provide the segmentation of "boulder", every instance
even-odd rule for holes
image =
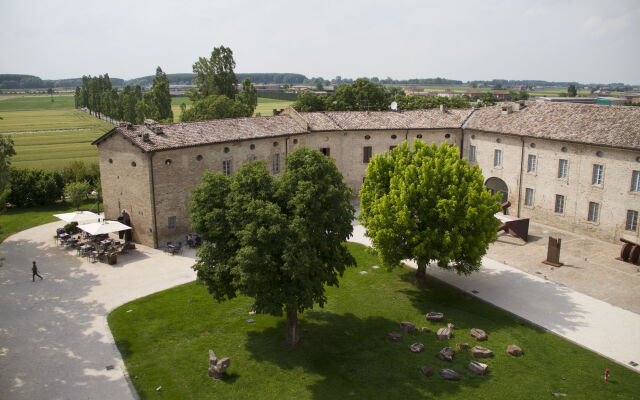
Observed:
[[[452,335],[450,329],[448,328],[440,328],[437,332],[437,336],[439,340],[446,340],[450,339]]]
[[[409,346],[410,351],[414,353],[419,353],[423,351],[424,349],[424,345],[420,343],[414,343]]]
[[[456,324],[450,323],[448,323],[447,326],[450,330],[454,330],[458,328],[454,325]]]
[[[472,328],[470,331],[470,335],[479,341],[483,341],[487,339],[487,335],[486,335],[485,331],[482,330],[477,328]]]
[[[421,326],[421,331],[425,333],[428,333],[432,331],[427,327],[423,326],[422,328]]]
[[[437,356],[440,360],[445,361],[453,361],[454,351],[451,347],[445,347],[438,352]]]
[[[218,359],[213,351],[214,350],[209,350],[209,365],[208,372],[209,376],[215,379],[222,379],[225,377],[227,368],[230,366],[230,359],[228,358]]]
[[[460,380],[460,375],[454,371],[450,369],[443,369],[439,370],[439,373],[444,379],[449,380],[457,381]]]
[[[456,346],[460,350],[469,348],[469,344],[467,343],[457,343]]]
[[[480,358],[488,358],[493,356],[493,352],[490,350],[486,348],[479,346],[474,346],[472,349],[472,353],[473,357]]]
[[[487,364],[482,363],[472,360],[471,360],[468,367],[469,370],[478,375],[485,375],[487,374],[488,366]]]
[[[439,312],[429,312],[426,316],[427,321],[436,322],[442,321],[443,317],[444,319],[444,314]]]
[[[416,332],[416,328],[414,324],[410,322],[405,322],[400,322],[399,325],[399,329],[404,332],[404,333],[409,334]]]
[[[519,346],[515,345],[509,345],[507,348],[507,352],[512,355],[517,357],[523,355],[523,351],[522,350]]]
[[[428,366],[422,366],[420,370],[423,375],[428,377],[433,375],[434,373],[433,368]]]
[[[394,332],[390,332],[388,335],[388,340],[393,342],[397,342],[402,341],[403,337],[400,333]]]

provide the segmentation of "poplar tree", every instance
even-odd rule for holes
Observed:
[[[157,66],[156,73],[152,83],[152,88],[154,113],[152,118],[159,121],[172,122],[173,120],[173,113],[171,107],[171,98],[169,88],[169,79],[159,66]]]
[[[416,284],[424,284],[426,266],[434,260],[440,268],[447,269],[466,275],[478,270],[489,244],[495,241],[499,220],[493,215],[500,210],[499,195],[494,196],[484,187],[481,170],[476,166],[471,167],[466,159],[460,159],[457,147],[444,143],[438,147],[416,140],[412,150],[406,141],[386,154],[379,154],[370,160],[360,194],[362,211],[359,217],[374,247],[385,266],[392,268],[405,259],[414,259],[418,266],[416,273]]]

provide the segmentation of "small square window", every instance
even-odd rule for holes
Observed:
[[[598,203],[593,202],[589,202],[588,219],[588,221],[593,222],[598,222],[599,216],[599,210],[600,204]]]
[[[321,148],[320,151],[323,155],[328,156],[330,156],[330,148]]]
[[[525,205],[528,206],[533,206],[533,203],[534,189],[530,188],[526,188],[525,193]]]
[[[565,196],[557,194],[556,193],[555,200],[555,205],[554,210],[556,213],[560,213],[560,214],[564,212],[565,200]]]

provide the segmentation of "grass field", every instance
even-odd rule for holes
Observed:
[[[258,103],[255,111],[254,112],[254,116],[269,116],[273,115],[273,109],[283,109],[294,103],[292,101],[264,98],[258,98]],[[184,103],[188,106],[192,103],[190,99],[186,97],[172,97],[172,109],[174,116],[174,121],[179,122],[181,114],[180,105]]]
[[[0,102],[0,133],[12,135],[14,142],[16,154],[11,160],[12,165],[18,168],[41,168],[53,170],[60,170],[74,160],[81,160],[89,163],[97,161],[97,149],[89,143],[112,128],[113,125],[95,118],[84,112],[74,109],[73,96],[54,96],[54,103],[51,103],[50,96],[5,96]]]
[[[418,290],[412,285],[413,271],[399,268],[390,272],[370,267],[380,262],[357,244],[347,244],[358,261],[358,267],[347,270],[338,288],[327,288],[328,301],[324,308],[305,312],[300,318],[301,344],[293,349],[284,347],[284,317],[261,315],[249,316],[252,300],[243,296],[218,304],[201,284],[190,283],[139,299],[119,307],[108,316],[108,321],[133,383],[141,399],[311,399],[531,399],[553,398],[551,392],[565,393],[574,399],[623,399],[638,398],[640,382],[636,373],[603,358],[433,279],[428,280],[426,289]],[[479,344],[494,351],[494,357],[481,360],[489,365],[488,376],[476,376],[467,369],[471,357],[470,350],[457,350],[453,362],[439,361],[435,356],[439,349],[466,341],[472,346]],[[208,349],[213,349],[218,357],[231,357],[227,378],[219,383],[207,377]],[[402,342],[392,343],[386,339],[388,332],[397,331],[400,320],[431,328],[432,333],[407,334]],[[452,321],[458,328],[450,341],[437,341],[434,330]],[[462,376],[459,382],[444,381],[436,372],[442,368],[452,368]],[[468,335],[471,327],[482,328],[488,333],[488,340],[478,344]],[[426,322],[425,315],[429,311],[445,312],[445,320],[441,323]],[[517,358],[505,353],[508,344],[519,344],[525,355]],[[413,342],[424,343],[425,351],[414,355],[407,348]],[[437,375],[427,378],[419,373],[420,366],[432,366]],[[611,380],[605,384],[601,376],[605,368],[611,368]]]
[[[74,96],[66,96],[54,95],[52,103],[50,95],[15,95],[13,96],[3,96],[0,100],[0,111],[14,110],[31,110],[54,109],[67,109],[74,108]]]
[[[15,233],[40,225],[59,220],[52,214],[71,212],[77,209],[69,203],[64,202],[60,202],[50,206],[27,208],[21,208],[9,209],[0,214],[0,242],[4,241],[7,237]],[[90,209],[95,206],[95,200],[89,200],[80,205],[80,209]],[[97,207],[93,210],[97,213]]]

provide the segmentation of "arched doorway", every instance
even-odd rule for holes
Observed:
[[[485,186],[490,190],[492,195],[498,193],[502,194],[501,202],[503,203],[508,200],[508,188],[506,184],[501,178],[491,177],[485,182]]]

